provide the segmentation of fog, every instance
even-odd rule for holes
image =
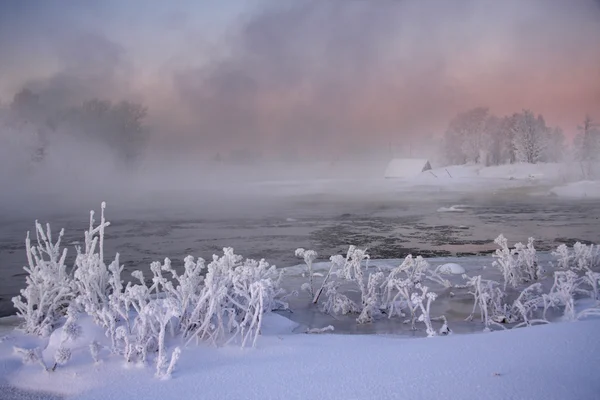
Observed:
[[[93,137],[65,131],[61,125],[44,138],[44,161],[30,162],[40,132],[37,125],[2,124],[0,136],[0,184],[4,190],[0,204],[6,214],[67,205],[88,208],[103,198],[135,203],[161,192],[165,196],[224,194],[261,199],[261,189],[248,190],[247,181],[340,177],[380,178],[389,157],[400,155],[436,158],[441,135],[454,114],[481,105],[501,116],[527,108],[542,114],[551,125],[560,125],[571,138],[585,113],[600,117],[600,4],[597,0],[430,1],[286,0],[282,1],[231,1],[226,4],[182,2],[176,4],[116,1],[69,3],[54,1],[3,2],[0,6],[0,94],[3,116],[10,114],[14,95],[26,88],[36,95],[43,115],[58,115],[89,100],[128,101],[148,108],[142,125],[146,136],[133,165],[122,166],[112,147]]]

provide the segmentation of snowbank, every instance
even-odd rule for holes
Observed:
[[[600,367],[600,344],[597,339],[600,320],[560,323],[510,331],[418,339],[405,339],[394,336],[323,335],[290,334],[292,324],[283,317],[272,314],[266,319],[264,336],[256,349],[241,349],[237,347],[216,348],[205,346],[186,348],[171,381],[155,380],[152,368],[127,368],[121,357],[106,357],[100,364],[66,365],[53,373],[42,372],[38,365],[22,365],[10,351],[10,347],[20,341],[19,336],[0,344],[0,378],[20,388],[73,395],[74,399],[104,399],[127,400],[140,398],[183,399],[191,397],[261,399],[425,399],[442,397],[462,399],[505,399],[509,398],[577,400],[596,399],[600,388],[597,372]]]
[[[439,273],[448,274],[461,275],[465,273],[466,273],[466,271],[461,265],[454,263],[447,263],[438,267],[437,270]]]
[[[526,184],[536,184],[561,183],[581,179],[581,172],[579,164],[563,163],[542,163],[536,164],[518,163],[487,167],[480,165],[462,165],[437,168],[420,174],[411,181],[416,184],[435,185],[462,188],[471,184],[481,189],[482,184],[494,185],[515,186]]]
[[[577,199],[588,198],[593,199],[600,198],[600,181],[578,181],[580,182],[575,182],[562,186],[555,187],[549,191],[550,193],[557,196],[565,198],[579,198]]]

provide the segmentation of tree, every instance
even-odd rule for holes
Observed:
[[[591,177],[593,170],[592,165],[600,159],[600,125],[596,124],[589,115],[586,115],[582,126],[578,126],[579,133],[576,137],[574,143],[576,159],[582,163],[582,168],[586,177]]]
[[[582,126],[578,126],[579,133],[575,140],[575,144],[576,156],[578,160],[583,162],[588,161],[597,161],[600,157],[598,153],[600,149],[600,131],[599,129],[600,125],[596,124],[589,115],[586,115]]]
[[[28,89],[23,89],[13,96],[13,100],[8,111],[9,115],[8,119],[14,133],[20,135],[30,135],[33,139],[34,143],[31,154],[31,160],[35,162],[41,162],[45,157],[47,152],[48,142],[48,135],[51,128],[49,122],[49,116],[41,104],[39,96]]]
[[[534,114],[528,110],[524,110],[522,113],[514,115],[514,123],[512,130],[514,134],[513,142],[515,149],[517,162],[537,163],[543,160],[545,150],[547,146],[547,141],[548,129],[542,116],[540,115],[536,118]]]
[[[547,139],[547,145],[545,149],[544,156],[544,160],[548,162],[559,162],[564,159],[565,151],[565,137],[561,128],[557,127],[548,130]]]
[[[445,135],[445,151],[447,160],[452,164],[463,164],[469,162],[473,162],[478,163],[484,161],[485,156],[488,146],[488,137],[486,134],[486,122],[488,119],[488,109],[484,107],[477,107],[457,115],[450,123]]]
[[[125,101],[115,104],[108,101],[93,99],[64,113],[57,123],[59,129],[63,129],[74,135],[84,135],[91,139],[107,146],[116,153],[118,159],[129,165],[137,159],[147,140],[148,132],[143,122],[148,110],[140,104]]]

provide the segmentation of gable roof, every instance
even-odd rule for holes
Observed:
[[[408,178],[417,176],[420,173],[431,169],[431,165],[427,159],[416,159],[410,158],[402,159],[398,158],[391,160],[386,169],[384,176],[386,178]]]

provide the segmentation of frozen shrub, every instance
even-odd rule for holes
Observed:
[[[432,292],[428,292],[428,287],[419,285],[417,286],[421,293],[413,292],[411,296],[411,302],[420,309],[421,313],[418,318],[418,320],[426,325],[426,332],[429,337],[436,336],[436,332],[433,328],[431,321],[430,312],[431,303],[436,299],[437,295]],[[424,304],[425,300],[427,302]]]
[[[372,322],[381,312],[382,305],[381,300],[382,296],[380,287],[384,279],[384,274],[380,272],[369,274],[366,292],[362,297],[362,310],[356,321],[360,324]]]
[[[588,291],[589,295],[592,299],[596,301],[600,300],[599,286],[600,282],[600,273],[589,270],[585,271],[585,275],[580,278],[582,285],[586,285],[590,287],[590,290]]]
[[[111,224],[104,218],[105,203],[102,203],[101,210],[101,220],[99,225],[94,228],[94,211],[90,211],[89,226],[88,230],[84,234],[84,248],[76,246],[77,255],[75,261],[75,268],[73,276],[73,281],[74,289],[77,295],[77,302],[84,311],[93,317],[98,322],[98,311],[108,303],[109,285],[111,278],[109,271],[103,260],[104,230]]]
[[[40,348],[38,347],[30,349],[26,349],[17,347],[14,347],[14,351],[21,356],[24,364],[33,364],[37,363],[41,365],[44,370],[47,370],[47,367],[43,359],[42,353]]]
[[[547,319],[537,319],[533,318],[533,315],[538,309],[543,302],[543,297],[541,296],[542,290],[541,283],[538,282],[533,284],[522,290],[517,299],[513,303],[511,310],[511,314],[514,315],[516,320],[523,321],[515,326],[515,328],[522,326],[529,326],[536,323],[548,323]]]
[[[544,271],[539,264],[533,238],[529,238],[526,246],[521,243],[516,243],[514,249],[509,249],[507,240],[503,235],[499,235],[494,241],[500,248],[496,250],[493,256],[497,260],[493,262],[493,266],[497,267],[502,273],[504,282],[504,291],[509,287],[513,288],[517,288],[519,284],[530,282],[541,279]]]
[[[326,300],[321,307],[322,312],[333,315],[344,315],[352,313],[360,313],[360,308],[356,303],[343,294],[338,291],[339,283],[331,281],[324,286]]]
[[[55,362],[52,368],[51,367],[51,371],[55,371],[56,367],[59,365],[64,365],[70,360],[71,356],[71,351],[69,348],[60,346],[56,351],[54,357]]]
[[[534,238],[529,237],[527,245],[520,243],[515,244],[515,248],[511,251],[516,257],[516,263],[521,272],[521,279],[526,282],[530,282],[538,280],[542,278],[543,270],[538,262],[536,250],[534,246]]]
[[[285,306],[277,297],[284,293],[279,287],[281,274],[277,273],[276,268],[263,260],[258,261],[252,260],[242,261],[242,257],[234,254],[232,248],[225,248],[223,257],[213,256],[213,261],[208,265],[204,284],[191,310],[189,324],[183,327],[184,335],[190,339],[203,340],[207,339],[216,344],[229,335],[231,340],[241,336],[241,345],[245,345],[251,337],[254,345],[258,336],[262,322],[262,314],[275,308],[281,308]]]
[[[329,280],[332,275],[344,267],[345,259],[340,255],[335,255],[330,257],[330,267],[327,274],[324,279],[321,286],[314,296],[313,300],[313,304],[317,304],[318,300],[322,293],[326,288],[329,283]]]
[[[407,310],[410,315],[411,330],[415,328],[417,304],[412,302],[413,294],[419,292],[419,286],[426,276],[429,265],[422,257],[413,258],[412,255],[408,255],[404,260],[402,264],[392,270],[384,280],[381,286],[384,290],[383,299],[383,303],[388,315],[391,319],[394,315],[405,316],[403,310]]]
[[[313,250],[306,250],[302,248],[297,248],[294,254],[298,257],[303,258],[306,266],[306,273],[308,276],[308,281],[306,284],[302,285],[302,289],[307,291],[310,295],[312,299],[315,295],[314,282],[313,262],[317,257],[317,253]]]
[[[26,239],[26,250],[28,265],[24,269],[28,274],[26,278],[26,287],[20,291],[20,296],[13,297],[12,301],[17,311],[17,315],[24,320],[22,326],[26,333],[47,336],[52,332],[59,318],[64,314],[69,303],[73,297],[73,292],[70,278],[65,265],[66,249],[61,251],[60,247],[64,231],[60,231],[56,242],[52,243],[52,236],[50,226],[46,224],[46,231],[36,220],[37,245],[32,245],[29,234]]]
[[[572,268],[581,271],[586,270],[590,270],[596,268],[600,266],[600,249],[596,246],[592,244],[591,245],[587,245],[577,242],[573,246],[573,264]]]
[[[478,307],[480,311],[481,320],[485,325],[484,331],[489,331],[492,325],[506,329],[499,322],[512,322],[507,307],[503,302],[504,293],[500,290],[498,282],[482,279],[481,275],[471,277],[463,276],[467,281],[465,286],[471,288],[470,294],[474,296],[474,304],[471,314],[466,320],[472,320],[474,313]]]
[[[565,270],[569,269],[580,272],[594,269],[600,267],[600,248],[596,245],[586,245],[576,241],[571,250],[565,244],[561,244],[552,254],[557,260],[558,267]]]
[[[548,309],[560,307],[564,308],[563,315],[566,319],[571,320],[576,319],[575,310],[575,301],[574,297],[576,293],[580,291],[579,286],[578,278],[576,273],[570,270],[566,271],[556,271],[554,274],[554,283],[548,294],[543,295],[544,311],[543,315],[545,320]]]
[[[123,269],[118,254],[108,268],[104,262],[104,229],[110,225],[104,218],[105,206],[103,202],[100,225],[95,226],[94,213],[91,211],[89,228],[85,233],[85,243],[83,249],[78,246],[73,275],[68,275],[64,263],[66,251],[60,252],[61,232],[55,244],[51,242],[50,226],[44,232],[37,222],[38,246],[32,246],[28,235],[26,243],[29,267],[24,267],[28,273],[27,286],[14,301],[27,331],[36,334],[50,333],[58,320],[68,311],[68,316],[62,331],[61,346],[56,352],[54,369],[69,359],[70,351],[64,344],[78,339],[82,334],[81,326],[77,322],[77,313],[83,311],[92,317],[95,323],[104,328],[106,335],[110,340],[109,350],[124,357],[126,361],[147,362],[148,358],[156,352],[157,375],[170,376],[182,349],[177,348],[172,354],[170,363],[166,359],[167,340],[207,340],[215,344],[238,339],[242,346],[255,345],[261,330],[263,314],[274,309],[285,309],[284,292],[280,287],[282,274],[265,261],[245,260],[230,248],[223,249],[223,257],[213,256],[213,261],[207,266],[202,258],[185,257],[183,274],[176,273],[169,259],[151,264],[151,283],[149,287],[142,272],[136,270],[131,276],[140,283],[130,282],[124,285],[121,276]],[[101,345],[95,341],[90,344],[91,357],[97,362]],[[20,350],[26,359],[42,361],[39,352]],[[310,265],[317,254],[309,251],[302,254]]]
[[[498,260],[492,263],[501,271],[504,281],[504,289],[505,291],[509,285],[515,289],[520,282],[520,277],[516,261],[513,255],[507,244],[507,240],[502,234],[493,241],[501,248],[496,250],[493,256]]]
[[[565,244],[561,244],[551,253],[557,260],[558,268],[565,269],[569,269],[571,264],[571,255],[568,248]]]

